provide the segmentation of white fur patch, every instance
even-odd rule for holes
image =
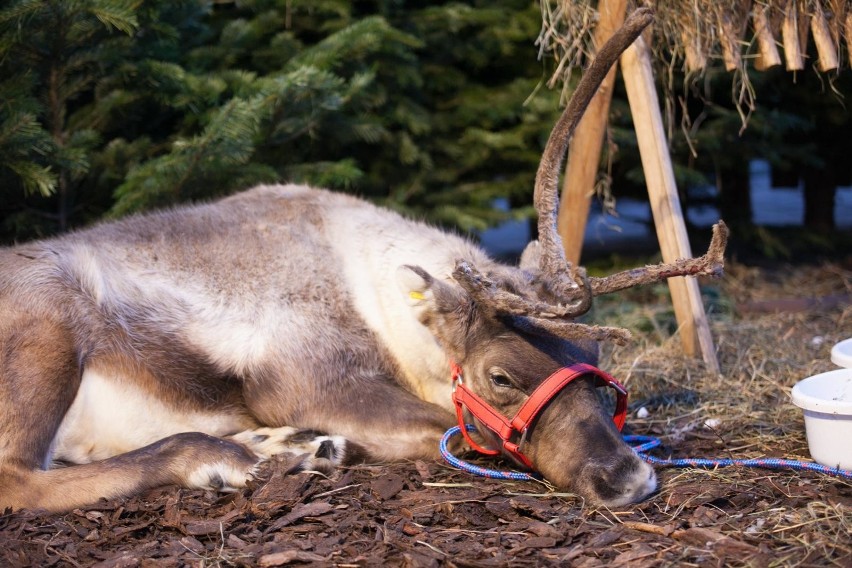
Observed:
[[[309,463],[320,448],[323,442],[331,441],[334,447],[333,455],[329,461],[334,465],[339,465],[345,457],[346,441],[345,437],[320,435],[298,443],[292,442],[291,437],[300,431],[295,428],[290,427],[268,428],[264,427],[251,430],[247,430],[234,435],[229,438],[246,446],[261,458],[267,459],[275,455],[288,454],[298,455],[307,454]]]
[[[292,453],[289,445],[285,442],[288,438],[297,432],[297,429],[289,427],[281,427],[279,428],[260,428],[252,430],[247,430],[231,436],[230,439],[240,443],[248,448],[261,458],[266,459],[278,454],[287,453]]]
[[[103,269],[98,259],[92,251],[85,247],[78,247],[74,256],[74,266],[79,279],[81,288],[87,292],[96,304],[100,305],[108,295],[108,282],[103,279]]]
[[[418,431],[411,428],[406,430],[387,433],[376,431],[371,431],[368,438],[361,438],[358,442],[367,449],[371,457],[379,461],[385,461],[389,462],[408,459],[413,455],[421,454],[428,448],[437,449],[436,432],[429,430]]]
[[[173,408],[130,382],[121,378],[107,377],[94,370],[86,369],[75,399],[58,430],[53,442],[53,458],[79,464],[100,460],[140,448],[174,434],[185,432],[201,432],[211,435],[220,436],[243,429],[249,425],[247,419],[238,415],[194,412]]]
[[[102,251],[79,245],[73,252],[73,262],[67,271],[74,274],[83,290],[99,308],[118,314],[135,314],[140,306],[147,307],[143,316],[164,330],[177,330],[194,346],[207,355],[221,370],[241,375],[249,374],[255,366],[266,361],[273,350],[291,351],[299,346],[299,330],[310,328],[311,322],[296,312],[282,306],[273,289],[262,290],[223,300],[223,296],[210,289],[211,283],[194,279],[178,272],[166,273],[151,269],[133,258],[121,257],[129,253],[121,249],[114,251],[114,257],[104,257]],[[288,350],[288,344],[295,346]]]
[[[299,349],[301,330],[311,329],[311,322],[294,311],[275,305],[264,305],[261,300],[249,302],[244,305],[224,306],[209,298],[189,298],[195,307],[193,319],[188,325],[186,331],[189,341],[212,359],[218,367],[241,375],[250,374],[254,367],[266,362],[271,351],[291,351]],[[288,350],[288,344],[293,344],[292,348]]]

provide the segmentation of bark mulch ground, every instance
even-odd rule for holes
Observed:
[[[472,478],[432,463],[353,468],[333,481],[311,473],[287,475],[287,463],[272,463],[270,478],[241,493],[223,496],[168,487],[135,499],[105,503],[59,516],[24,512],[0,517],[0,563],[9,566],[40,566],[93,565],[101,567],[234,565],[267,566],[298,564],[349,566],[372,565],[425,566],[620,566],[774,564],[850,566],[850,509],[852,489],[848,483],[758,470],[740,472],[721,480],[708,474],[692,473],[672,491],[665,486],[683,472],[662,471],[662,493],[641,504],[614,510],[586,507],[574,497],[554,494],[535,482],[510,483]]]

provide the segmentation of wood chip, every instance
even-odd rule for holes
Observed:
[[[274,523],[267,532],[273,532],[277,530],[307,517],[315,517],[323,515],[331,511],[334,507],[329,502],[310,502],[312,503],[302,504],[297,506],[289,513]]]
[[[373,481],[370,486],[372,492],[381,500],[387,500],[397,495],[404,487],[404,479],[400,476],[396,474],[387,474]]]
[[[287,550],[285,551],[272,553],[261,556],[258,560],[258,564],[261,568],[279,566],[295,562],[323,562],[328,559],[316,554],[299,550]]]

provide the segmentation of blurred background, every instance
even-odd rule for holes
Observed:
[[[213,199],[260,183],[299,182],[355,193],[402,212],[472,235],[497,256],[513,258],[533,235],[532,183],[542,148],[578,73],[551,89],[547,86],[559,59],[536,44],[543,26],[541,4],[526,0],[452,1],[232,0],[18,1],[5,2],[0,10],[0,242],[5,244],[52,235],[104,219],[188,201]],[[657,59],[659,88],[679,191],[695,251],[701,250],[712,222],[723,217],[733,229],[730,254],[746,260],[848,259],[852,248],[852,116],[847,109],[852,80],[844,50],[839,71],[818,72],[812,39],[803,71],[788,72],[781,65],[758,73],[749,64],[732,73],[712,55],[701,73],[687,73],[677,54]],[[616,86],[600,169],[599,189],[586,232],[583,260],[618,252],[653,255],[657,249],[629,108],[620,79]],[[743,83],[752,95],[743,103]]]

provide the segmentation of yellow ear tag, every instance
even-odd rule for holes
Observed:
[[[415,300],[423,300],[425,299],[425,295],[423,293],[416,291],[411,291],[409,294],[410,299]]]

